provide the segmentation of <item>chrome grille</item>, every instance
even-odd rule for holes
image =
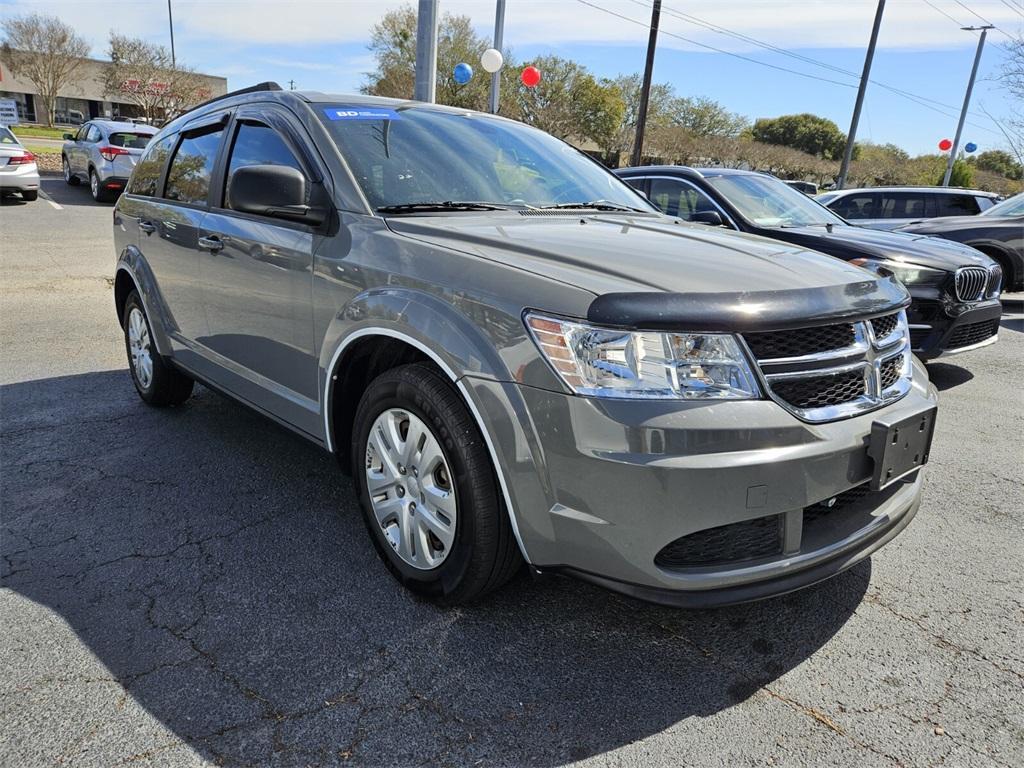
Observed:
[[[804,421],[821,422],[845,418],[872,410],[902,397],[909,391],[912,372],[909,331],[905,311],[866,320],[784,331],[749,333],[742,338],[756,360],[768,392],[774,400]]]
[[[955,275],[955,289],[957,298],[961,301],[975,301],[985,297],[990,277],[989,271],[982,267],[975,267],[971,266],[958,269]]]

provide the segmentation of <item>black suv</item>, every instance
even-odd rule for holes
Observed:
[[[1000,266],[988,256],[970,247],[932,237],[868,229],[851,225],[830,210],[776,178],[762,173],[722,168],[698,169],[680,166],[649,166],[619,169],[615,172],[655,203],[665,213],[688,221],[721,226],[814,249],[882,274],[892,273],[909,288],[913,301],[908,313],[913,351],[924,360],[966,351],[996,342],[1001,314],[1000,293],[1002,274]]]

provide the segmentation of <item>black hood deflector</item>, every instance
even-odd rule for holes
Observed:
[[[653,292],[610,293],[597,297],[589,306],[587,318],[591,323],[641,330],[655,330],[739,332],[790,329],[883,315],[909,306],[910,298],[905,288],[895,279],[874,279],[831,287],[755,292],[685,294],[681,293]]]

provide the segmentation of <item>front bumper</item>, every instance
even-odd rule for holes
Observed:
[[[916,297],[908,311],[908,322],[910,326],[913,351],[920,359],[929,360],[942,356],[967,351],[996,342],[1002,307],[998,298],[972,303],[960,303],[949,301],[918,301]]]
[[[823,424],[805,424],[771,401],[701,403],[608,401],[579,397],[513,384],[465,378],[484,420],[515,515],[517,533],[531,565],[541,570],[560,570],[619,591],[656,602],[686,606],[722,604],[766,597],[806,586],[848,568],[894,537],[914,517],[919,501],[922,473],[832,515],[819,505],[869,480],[873,465],[866,451],[872,423],[881,414],[897,419],[935,406],[937,395],[921,365],[915,362],[914,387],[901,401],[864,416]],[[716,528],[763,520],[778,520],[783,550],[770,556],[736,558],[689,566],[667,566],[659,554],[675,541]],[[813,527],[806,524],[811,506],[816,510]]]

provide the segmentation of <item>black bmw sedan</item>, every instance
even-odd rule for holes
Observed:
[[[850,224],[820,204],[769,174],[722,168],[697,169],[680,166],[649,166],[618,169],[616,173],[655,203],[666,214],[693,222],[725,227],[806,247],[849,261],[880,274],[893,274],[909,288],[913,302],[907,313],[914,353],[925,360],[970,350],[996,342],[999,326],[1002,270],[995,261],[972,247],[928,236],[862,228]]]

